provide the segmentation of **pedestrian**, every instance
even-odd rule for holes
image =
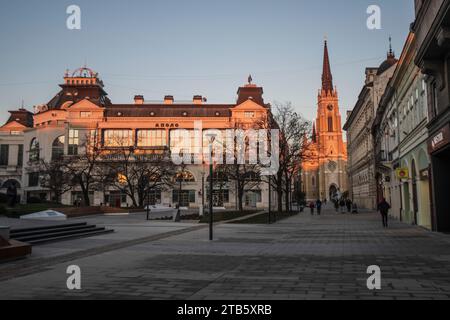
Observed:
[[[319,217],[321,215],[322,203],[322,202],[319,198],[316,202],[316,206]]]
[[[352,206],[352,212],[353,214],[357,214],[358,212],[358,207],[356,203],[353,203]]]
[[[311,201],[309,206],[311,211],[311,215],[314,215],[314,210],[315,206],[314,202]]]
[[[344,199],[342,197],[339,203],[341,209],[341,213],[345,214],[346,203]]]
[[[382,220],[383,226],[384,228],[388,228],[388,217],[389,209],[391,209],[391,207],[389,203],[387,202],[385,198],[383,198],[383,199],[378,205],[378,210],[382,216]]]
[[[337,214],[339,211],[339,202],[336,198],[335,200],[333,200],[336,211]]]
[[[352,201],[348,198],[346,201],[347,212],[350,213],[351,213],[352,205]]]

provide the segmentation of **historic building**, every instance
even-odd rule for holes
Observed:
[[[365,83],[358,98],[358,101],[350,114],[344,127],[347,132],[348,156],[348,173],[350,189],[350,197],[359,207],[369,209],[375,209],[377,206],[377,189],[375,175],[375,166],[374,145],[371,130],[379,104],[380,99],[384,92],[387,84],[393,73],[397,62],[395,55],[391,48],[387,55],[387,59],[377,68],[371,67],[366,69],[365,73],[366,77]]]
[[[156,154],[178,147],[172,138],[172,131],[178,129],[187,129],[194,137],[194,131],[198,130],[196,124],[200,123],[203,129],[225,130],[235,128],[237,124],[251,124],[270,115],[270,105],[264,102],[262,88],[252,83],[250,78],[249,83],[239,88],[236,102],[228,104],[208,104],[202,96],[196,95],[191,102],[177,102],[173,96],[166,96],[161,103],[147,103],[143,96],[135,96],[133,104],[113,104],[104,89],[104,85],[98,74],[85,67],[77,70],[71,74],[66,73],[60,91],[46,104],[36,106],[34,114],[22,109],[11,113],[11,117],[5,125],[0,128],[0,177],[3,183],[16,183],[23,203],[32,198],[51,200],[51,192],[42,188],[40,181],[41,175],[39,162],[57,160],[62,156],[75,156],[84,151],[86,139],[95,139],[95,147],[107,152],[117,147],[118,139],[140,154]],[[196,208],[202,207],[207,200],[205,196],[209,171],[207,166],[194,164],[186,166],[183,176],[182,190],[176,187],[165,190],[156,190],[151,193],[150,202],[166,205],[173,205],[179,201],[181,206]],[[90,190],[91,205],[105,205],[121,207],[132,206],[128,196],[116,188],[108,188],[104,190]],[[269,194],[266,183],[256,183],[244,193],[244,207],[261,208],[267,206]],[[236,189],[233,183],[224,178],[219,190],[213,190],[214,205],[235,208],[237,201]],[[81,200],[82,194],[80,188],[74,188],[62,195],[62,204],[71,205]],[[195,153],[204,141],[200,135],[200,146],[191,144],[182,152]]]
[[[385,93],[381,99],[372,131],[375,143],[376,177],[378,201],[384,196],[392,206],[391,214],[398,219],[407,223],[419,225],[428,229],[432,229],[432,222],[430,200],[430,162],[427,150],[428,131],[426,127],[427,121],[427,93],[424,76],[414,62],[417,50],[415,34],[410,31],[395,71],[387,86]]]
[[[33,127],[33,117],[32,113],[24,109],[20,109],[16,111],[10,111],[10,116],[6,123],[0,129],[0,180],[1,190],[6,191],[13,184],[20,195],[22,191],[22,173],[24,154],[24,131]]]
[[[415,0],[416,21],[411,25],[417,39],[417,53],[415,59],[415,63],[426,76],[425,79],[428,93],[428,122],[427,126],[429,134],[428,145],[428,151],[431,163],[432,198],[433,230],[450,232],[450,200],[448,188],[450,177],[450,73],[450,0],[435,0],[431,1]]]
[[[319,91],[317,117],[313,127],[310,155],[303,164],[302,181],[303,190],[308,200],[325,199],[332,199],[337,195],[341,194],[347,190],[347,151],[346,146],[343,141],[341,118],[339,107],[338,91],[333,85],[333,79],[331,71],[327,42],[325,40],[322,81],[322,87]]]

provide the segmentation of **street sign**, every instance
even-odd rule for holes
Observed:
[[[409,169],[407,168],[398,168],[400,169],[396,169],[396,174],[399,179],[408,179],[409,177]]]

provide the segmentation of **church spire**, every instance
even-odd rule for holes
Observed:
[[[326,91],[327,92],[332,92],[333,90],[333,83],[331,70],[329,56],[328,51],[327,40],[325,40],[324,47],[324,59],[323,63],[322,84],[322,90]]]
[[[314,143],[318,142],[317,141],[316,126],[314,122],[313,124],[312,135],[312,142]]]

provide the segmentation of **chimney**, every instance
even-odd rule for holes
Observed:
[[[193,98],[193,103],[197,105],[201,105],[203,101],[203,97],[200,95],[195,95]]]
[[[137,95],[134,97],[134,101],[136,105],[140,105],[144,104],[144,96],[142,95]]]
[[[169,105],[174,103],[174,97],[171,95],[166,95],[164,98],[164,104]]]

